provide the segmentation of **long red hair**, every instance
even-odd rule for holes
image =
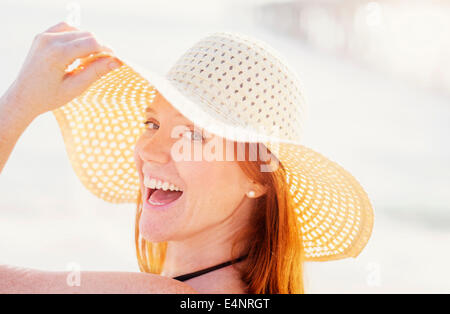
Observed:
[[[283,294],[304,293],[303,276],[303,248],[299,223],[292,207],[292,203],[286,180],[286,171],[280,162],[277,170],[270,172],[262,172],[260,166],[267,162],[261,160],[251,161],[246,157],[244,161],[238,161],[241,168],[249,178],[266,186],[268,191],[262,196],[258,198],[254,210],[252,224],[245,229],[240,231],[238,239],[248,239],[248,256],[239,268],[243,282],[247,285],[247,292],[251,294]],[[141,194],[139,193],[137,204],[135,231],[135,242],[138,262],[141,272],[160,274],[163,266],[167,247],[167,242],[156,243],[148,242],[140,236],[139,227],[139,221],[142,210],[142,203]],[[237,245],[237,240],[233,247],[232,258],[238,258]],[[246,154],[254,147],[245,143]]]

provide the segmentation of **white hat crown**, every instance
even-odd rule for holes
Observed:
[[[197,103],[203,110],[216,118],[229,124],[235,125],[253,132],[287,141],[300,142],[301,134],[301,129],[303,125],[305,104],[297,76],[289,68],[284,60],[273,48],[258,40],[235,33],[222,32],[209,35],[195,44],[183,54],[167,73],[166,78],[185,95]]]

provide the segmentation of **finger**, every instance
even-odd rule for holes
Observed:
[[[95,38],[91,37],[85,37],[83,38],[79,38],[69,42],[64,43],[64,58],[72,62],[76,59],[88,57],[89,55],[94,54],[101,52],[112,52],[112,49],[106,46],[99,43]]]
[[[108,57],[102,57],[92,62],[86,66],[80,71],[74,74],[67,74],[64,79],[63,83],[66,87],[79,94],[80,94],[86,89],[94,82],[112,70],[117,68],[124,64],[118,58]]]
[[[52,37],[59,42],[66,42],[74,40],[81,38],[91,37],[95,37],[94,36],[91,32],[85,31],[62,31],[64,32],[60,32],[52,34]]]
[[[56,32],[71,31],[75,31],[79,30],[79,29],[75,27],[68,24],[67,22],[63,21],[55,25],[54,25],[46,30],[45,32],[53,33]]]
[[[101,51],[103,52],[95,53],[83,58],[78,58],[68,65],[65,69],[66,74],[74,74],[80,71],[86,67],[91,63],[100,58],[105,57],[117,58],[114,54],[114,53],[106,51]]]

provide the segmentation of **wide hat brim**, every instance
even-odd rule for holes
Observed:
[[[292,208],[296,213],[301,226],[306,261],[326,261],[358,256],[369,240],[373,226],[373,209],[367,194],[359,183],[351,174],[336,163],[302,144],[268,137],[263,138],[259,135],[220,119],[220,115],[213,115],[205,111],[194,101],[163,76],[130,62],[125,62],[121,67],[110,72],[92,84],[87,90],[64,106],[53,111],[62,132],[67,152],[74,171],[86,188],[99,198],[112,203],[136,203],[139,189],[139,180],[133,157],[134,145],[144,129],[145,110],[155,97],[155,89],[185,117],[207,131],[235,141],[245,141],[256,136],[278,159],[286,170]]]

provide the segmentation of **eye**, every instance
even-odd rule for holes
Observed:
[[[184,137],[197,142],[204,142],[205,140],[205,136],[204,138],[201,132],[196,132],[193,130],[188,130],[181,135],[184,136]],[[159,125],[153,120],[151,119],[144,122],[143,123],[146,127],[147,130],[154,129],[159,129]]]
[[[147,129],[158,129],[159,127],[159,125],[155,122],[152,120],[148,120],[142,123],[146,126]]]
[[[184,136],[191,140],[200,142],[204,142],[205,139],[200,132],[195,132],[192,130],[188,130],[182,135]]]

